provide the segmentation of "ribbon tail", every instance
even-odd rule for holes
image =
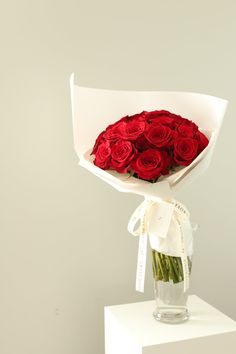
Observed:
[[[128,232],[135,236],[140,236],[141,221],[145,212],[146,205],[146,201],[144,200],[135,210],[130,218],[128,225]],[[135,230],[135,227],[138,222],[140,222],[140,224]]]
[[[142,292],[143,294],[144,290],[145,277],[146,267],[147,247],[147,241],[148,239],[147,234],[142,234],[144,235],[140,235],[139,240],[138,258],[137,261],[136,281],[136,291]]]
[[[184,284],[184,292],[186,292],[189,288],[189,271],[188,260],[187,256],[182,256],[181,259],[183,270],[183,274],[184,280],[183,278]]]
[[[132,216],[128,228],[130,232],[134,235],[139,235],[138,260],[137,258],[136,284],[136,291],[144,292],[145,275],[146,269],[147,248],[148,236],[148,221],[149,213],[152,202],[146,198],[145,198],[144,202],[138,207]],[[140,226],[135,231],[134,228],[138,221],[140,221]]]
[[[189,288],[189,269],[187,252],[186,245],[186,234],[183,229],[181,223],[181,222],[178,216],[175,216],[175,219],[177,223],[179,230],[180,243],[181,251],[181,260],[183,272],[184,291],[185,293]]]

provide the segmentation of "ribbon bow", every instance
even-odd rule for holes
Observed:
[[[148,237],[154,228],[155,237],[163,239],[167,238],[166,240],[168,244],[168,231],[170,226],[170,222],[173,221],[177,237],[176,243],[178,244],[178,254],[174,256],[180,256],[183,268],[184,282],[184,292],[189,288],[189,268],[187,254],[186,237],[192,232],[192,228],[183,229],[184,221],[189,221],[190,214],[183,204],[173,199],[166,201],[160,198],[154,200],[147,197],[145,197],[144,201],[139,205],[130,218],[128,225],[128,231],[135,236],[139,236],[139,241],[137,265],[136,278],[136,290],[140,292],[144,292],[145,273],[146,269],[147,245]],[[138,223],[139,221],[139,226],[135,228]]]

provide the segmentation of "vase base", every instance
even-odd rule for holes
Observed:
[[[163,308],[155,310],[153,314],[153,317],[158,321],[166,323],[173,324],[182,323],[188,320],[190,316],[188,310],[185,308],[172,308],[166,307],[168,308]]]

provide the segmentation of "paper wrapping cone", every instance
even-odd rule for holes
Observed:
[[[75,85],[74,80],[74,75],[72,74],[70,80],[73,125],[74,147],[79,159],[79,164],[118,190],[118,191],[134,193],[152,198],[160,197],[165,198],[170,197],[184,186],[192,182],[195,178],[203,173],[209,165],[228,102],[223,99],[208,95],[196,93],[186,92],[144,91],[124,91],[87,88]],[[209,139],[209,143],[207,147],[191,164],[153,184],[148,182],[131,177],[127,174],[120,174],[115,171],[106,171],[99,168],[93,164],[90,154],[92,148],[98,135],[110,124],[115,122],[124,116],[138,113],[144,110],[148,111],[164,109],[194,121],[199,126],[200,130],[206,134]]]

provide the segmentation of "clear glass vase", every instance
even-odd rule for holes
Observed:
[[[154,318],[157,320],[168,323],[180,323],[189,319],[189,313],[187,308],[188,290],[184,292],[184,280],[182,263],[180,257],[174,257],[160,253],[155,250],[152,250],[152,260],[154,284],[154,290],[156,302],[156,308],[153,314]],[[189,276],[190,275],[192,266],[192,258],[188,257]]]

